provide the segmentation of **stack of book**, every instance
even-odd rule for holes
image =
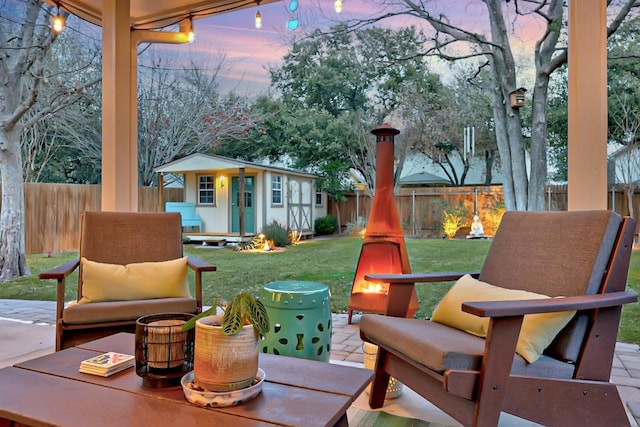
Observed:
[[[135,362],[134,356],[115,352],[108,352],[106,353],[92,357],[81,362],[79,372],[89,374],[107,377],[128,368],[132,367]]]

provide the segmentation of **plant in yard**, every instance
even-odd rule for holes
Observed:
[[[367,218],[358,217],[355,222],[348,222],[346,225],[346,234],[350,236],[361,236],[365,234],[367,223]]]
[[[315,233],[318,235],[329,235],[335,233],[337,229],[337,219],[330,215],[325,215],[327,216],[320,217],[315,220],[314,225]]]
[[[284,226],[275,221],[271,223],[266,225],[262,233],[265,237],[266,241],[272,246],[282,247],[287,246],[290,242],[290,236],[288,230]]]
[[[498,227],[505,212],[505,208],[504,203],[498,203],[491,205],[491,207],[485,211],[483,223],[485,230],[490,234],[495,234]]]
[[[447,238],[452,239],[458,231],[461,228],[467,225],[467,219],[469,214],[469,210],[462,202],[460,204],[454,207],[450,207],[443,209],[442,214],[443,217],[442,222],[442,229]]]

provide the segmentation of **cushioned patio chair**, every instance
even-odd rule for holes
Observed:
[[[379,346],[369,404],[373,409],[383,406],[390,375],[395,377],[463,424],[475,426],[496,426],[502,411],[548,426],[622,426],[630,424],[615,385],[609,382],[622,305],[637,301],[636,294],[625,291],[636,221],[608,211],[569,212],[507,212],[504,216],[480,272],[471,274],[447,273],[397,275],[367,275],[366,280],[389,283],[387,315],[363,315],[360,321],[360,333],[363,340]],[[404,318],[414,283],[456,281],[434,310],[431,320]]]
[[[56,351],[118,332],[134,332],[136,319],[144,315],[169,312],[198,313],[202,311],[202,272],[215,271],[216,267],[193,257],[184,257],[180,213],[85,212],[81,220],[79,257],[53,269],[40,274],[40,279],[57,279],[56,330]],[[78,283],[76,299],[65,307],[65,278],[78,269]],[[188,267],[195,272],[195,296],[191,295],[188,284]]]

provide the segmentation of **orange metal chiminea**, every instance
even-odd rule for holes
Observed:
[[[385,313],[388,288],[388,284],[378,284],[364,281],[365,274],[385,274],[410,273],[411,271],[402,228],[394,194],[394,137],[401,132],[385,123],[377,129],[372,130],[372,134],[376,135],[376,176],[375,191],[371,209],[351,291],[348,308],[348,322],[351,323],[353,311],[372,313]],[[419,308],[415,288],[408,308],[407,317],[412,317]]]

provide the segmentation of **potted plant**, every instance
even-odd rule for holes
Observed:
[[[251,385],[255,378],[258,371],[259,338],[269,331],[269,321],[266,309],[262,302],[245,292],[239,294],[228,303],[222,315],[217,314],[217,302],[210,308],[192,319],[183,326],[182,330],[188,330],[195,327],[194,374],[194,380],[200,386],[210,391],[217,392],[228,392],[245,388]]]

